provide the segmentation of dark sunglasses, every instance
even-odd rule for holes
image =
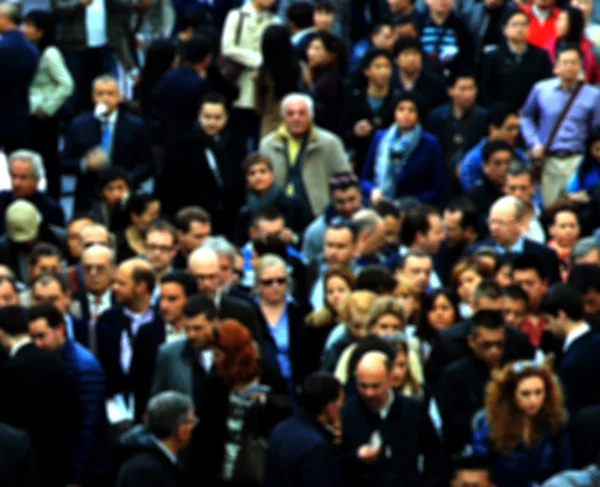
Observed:
[[[505,345],[505,341],[485,341],[481,343],[482,348],[489,350],[493,348],[502,349],[500,350],[504,349]]]
[[[266,286],[271,286],[274,284],[283,285],[287,283],[287,279],[285,278],[275,278],[273,279],[264,279],[260,280],[261,285]]]

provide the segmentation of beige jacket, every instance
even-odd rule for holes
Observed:
[[[330,200],[328,181],[330,177],[339,172],[352,170],[345,155],[342,141],[338,136],[326,130],[314,127],[311,132],[303,157],[301,172],[303,185],[314,216],[318,216],[323,210]],[[282,188],[286,187],[288,167],[285,138],[285,131],[281,127],[260,140],[259,153],[269,158],[272,163],[277,184]]]
[[[279,18],[270,12],[257,13],[249,2],[240,9],[231,10],[226,17],[221,40],[221,54],[247,67],[241,73],[237,81],[237,85],[240,89],[240,95],[234,104],[236,108],[255,109],[255,94],[254,85],[255,71],[262,65],[261,42],[263,34],[269,25],[279,22]],[[241,14],[243,19],[239,44],[236,44],[236,34]]]

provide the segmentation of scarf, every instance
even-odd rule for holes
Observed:
[[[375,158],[374,181],[375,185],[382,193],[384,197],[392,199],[396,197],[396,183],[409,159],[415,150],[421,139],[422,130],[421,126],[418,122],[412,129],[404,133],[400,133],[395,123],[386,131],[377,148]]]
[[[265,194],[260,198],[256,193],[252,191],[248,191],[247,198],[247,205],[250,210],[253,214],[265,207],[270,206],[275,206],[276,201],[281,197],[282,191],[280,187],[276,184],[273,184]]]

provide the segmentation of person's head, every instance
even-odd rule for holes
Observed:
[[[550,235],[560,247],[572,249],[580,234],[580,228],[578,215],[576,211],[572,206],[565,205],[555,209],[552,214],[549,230]]]
[[[511,146],[506,142],[502,140],[489,140],[484,145],[482,149],[482,168],[485,178],[498,188],[503,188],[505,183],[505,176],[509,165],[513,158],[513,151]]]
[[[512,275],[512,262],[516,256],[508,254],[502,254],[497,256],[493,268],[494,280],[501,286],[507,286],[513,284]]]
[[[293,137],[297,139],[302,138],[310,129],[313,121],[314,113],[314,104],[312,98],[307,95],[296,93],[292,93],[284,97],[281,103],[281,114],[288,132]]]
[[[210,237],[202,244],[202,248],[212,249],[217,255],[219,266],[219,287],[229,286],[232,276],[234,266],[237,254],[236,248],[223,236],[219,236],[215,237]]]
[[[199,111],[199,119],[200,125],[204,133],[209,136],[212,137],[218,136],[224,129],[229,119],[229,115],[227,105],[227,100],[222,94],[216,93],[208,93],[202,100]]]
[[[503,307],[503,295],[502,288],[497,283],[490,279],[483,279],[476,287],[473,296],[473,302],[472,306],[474,312],[486,310],[491,311],[502,311]]]
[[[330,311],[335,315],[339,315],[343,305],[350,295],[354,287],[356,279],[353,272],[345,266],[340,266],[334,265],[328,267],[324,274],[323,280],[325,293],[325,304]]]
[[[357,229],[354,225],[334,219],[327,228],[325,232],[323,253],[325,262],[329,264],[335,264],[347,266],[351,263],[356,253],[357,241]]]
[[[162,220],[158,220],[151,224],[145,236],[144,243],[144,254],[146,258],[150,263],[154,271],[159,275],[167,272],[173,261],[177,253],[177,239],[176,230],[174,226],[167,222]]]
[[[20,305],[21,303],[19,292],[16,281],[14,276],[0,276],[0,308],[7,306],[13,306]]]
[[[367,85],[371,84],[378,87],[385,87],[389,86],[392,73],[392,61],[390,52],[386,49],[373,47],[367,51],[361,62],[361,72],[365,79]]]
[[[394,44],[393,52],[395,61],[400,71],[408,76],[414,76],[421,71],[423,63],[423,54],[421,42],[419,38],[408,36],[403,36],[398,38]]]
[[[409,352],[409,347],[406,340],[398,339],[394,337],[390,337],[385,340],[393,349],[395,355],[392,364],[392,368],[390,374],[390,386],[394,389],[404,393],[405,391],[411,394],[418,393],[420,389],[418,382],[415,378],[410,367]]]
[[[314,5],[306,1],[298,1],[289,5],[286,11],[286,16],[290,25],[291,31],[294,33],[306,29],[311,28],[313,25]]]
[[[400,242],[410,248],[419,249],[431,255],[435,255],[438,251],[445,234],[439,212],[435,207],[423,204],[412,207],[406,211],[402,224],[400,232]]]
[[[506,337],[506,331],[503,319],[502,313],[498,311],[490,311],[485,310],[478,311],[472,316],[470,333],[467,338],[467,342],[474,355],[480,360],[490,369],[496,368],[500,365],[504,352]]]
[[[338,68],[342,72],[345,70],[346,50],[342,40],[337,36],[327,31],[320,31],[312,36],[308,44],[306,54],[308,67],[311,69],[317,69],[325,66]]]
[[[506,11],[502,18],[503,33],[507,41],[519,44],[526,42],[527,33],[529,24],[529,17],[525,12],[519,9],[506,9]]]
[[[547,329],[554,335],[560,338],[564,338],[573,327],[583,321],[585,316],[585,311],[583,297],[581,293],[575,287],[570,284],[559,283],[551,286],[545,296],[540,307],[540,314],[548,321]]]
[[[253,342],[252,337],[247,328],[238,321],[233,319],[225,319],[220,322],[212,338],[211,344],[217,373],[227,386],[232,387],[248,384],[258,376],[259,370],[259,360],[257,347]]]
[[[199,72],[205,71],[211,61],[215,51],[216,45],[211,37],[203,34],[201,35],[195,35],[188,39],[183,45],[183,62],[191,66]]]
[[[445,232],[445,237],[447,245],[454,248],[469,245],[475,242],[478,233],[477,229],[479,214],[477,206],[469,199],[465,197],[457,197],[450,201],[444,209],[443,216],[443,228]]]
[[[191,206],[180,209],[175,216],[175,225],[177,232],[177,239],[180,248],[185,255],[190,253],[201,245],[211,234],[211,218],[209,213],[201,207]]]
[[[274,175],[272,163],[269,158],[258,153],[252,153],[243,161],[243,169],[245,176],[246,184],[248,191],[261,195],[265,194],[274,184]]]
[[[557,17],[555,25],[555,33],[557,38],[563,41],[579,44],[584,35],[585,23],[585,19],[581,9],[571,6],[567,6],[560,11]]]
[[[86,212],[82,213],[77,213],[72,217],[67,226],[67,245],[70,258],[71,258],[75,261],[79,260],[81,256],[82,248],[80,244],[79,236],[81,229],[90,224],[95,223],[95,218]]]
[[[425,4],[426,4],[430,11],[440,16],[449,15],[454,3],[454,0],[425,0]]]
[[[491,277],[491,272],[476,259],[471,257],[462,257],[453,267],[450,276],[450,281],[455,293],[461,301],[472,306],[474,302],[474,291],[483,279]]]
[[[379,264],[369,264],[362,268],[359,273],[356,280],[355,287],[357,289],[372,291],[381,296],[392,296],[397,286],[397,280],[392,271],[388,268]]]
[[[542,9],[548,9],[552,8],[555,4],[557,0],[533,0],[532,4],[536,6],[537,8]]]
[[[285,301],[290,281],[290,277],[287,270],[287,264],[281,257],[271,254],[266,254],[259,259],[256,268],[256,277],[257,289],[262,300],[271,305],[280,304]]]
[[[399,270],[396,271],[395,276],[397,283],[392,295],[401,302],[404,308],[408,323],[415,323],[416,315],[420,308],[420,304],[423,293],[422,289],[410,278],[406,276]]]
[[[577,81],[582,67],[583,57],[578,45],[574,45],[568,44],[567,46],[558,51],[553,73],[566,83],[573,83]]]
[[[39,181],[44,172],[43,161],[39,153],[24,149],[18,150],[10,154],[9,159],[9,168],[11,180],[11,190],[15,198],[30,198],[36,193]]]
[[[537,255],[521,255],[516,258],[512,264],[512,280],[514,284],[519,286],[529,295],[529,303],[532,310],[537,310],[548,288],[549,281],[547,277],[543,264]]]
[[[28,320],[26,312],[26,309],[18,305],[8,305],[6,306],[0,307],[0,344],[4,350],[9,350],[12,348],[11,339],[17,338],[28,334]]]
[[[313,25],[317,31],[329,31],[334,23],[336,9],[335,8],[335,3],[331,0],[317,0],[315,4],[313,18]]]
[[[17,3],[13,3],[5,2],[0,5],[0,33],[3,33],[11,29],[15,29],[20,24],[21,16],[21,6]]]
[[[113,241],[112,236],[106,226],[103,225],[94,221],[82,226],[79,231],[79,242],[80,252],[93,245],[102,245],[112,249],[113,245]]]
[[[506,325],[519,329],[525,320],[529,309],[529,296],[520,285],[510,285],[503,288],[504,299],[503,312],[504,321]]]
[[[344,395],[342,386],[338,380],[333,376],[322,372],[313,372],[305,378],[302,384],[299,400],[300,407],[309,414],[317,418],[321,423],[331,425],[339,425],[341,420],[340,415],[344,399]]]
[[[95,295],[102,295],[112,284],[115,272],[115,260],[114,251],[105,245],[98,244],[94,244],[82,250],[81,259],[81,265],[83,273],[83,278],[86,290]]]
[[[28,256],[28,272],[30,279],[34,279],[44,272],[60,272],[62,269],[61,258],[62,260],[62,255],[60,251],[55,245],[44,242],[40,242],[35,244]]]
[[[337,214],[343,218],[348,219],[361,208],[362,198],[359,181],[354,172],[340,172],[329,178],[328,183],[331,201],[333,208]]]
[[[114,208],[123,203],[128,198],[131,187],[131,179],[128,172],[122,166],[110,165],[98,173],[98,191],[101,198],[108,208]]]
[[[455,295],[449,289],[441,288],[433,291],[424,296],[421,308],[421,313],[420,328],[427,327],[435,333],[436,333],[450,326],[458,321],[460,317]]]
[[[159,218],[161,204],[159,199],[151,194],[134,194],[129,197],[126,207],[126,212],[129,218],[130,224],[142,235],[144,235],[153,222]]]
[[[395,13],[404,11],[412,5],[412,0],[387,0],[387,3],[390,10],[392,14],[396,14]]]
[[[141,100],[142,104],[148,102],[153,94],[154,90],[164,74],[170,69],[176,67],[179,63],[178,46],[173,40],[166,38],[156,38],[149,45],[145,53],[145,61],[141,71]],[[179,35],[185,40],[193,35],[193,27],[188,24],[187,19],[181,23],[186,25],[181,28],[185,33]],[[187,8],[186,14],[193,9]]]
[[[399,234],[401,223],[402,213],[396,204],[391,201],[384,199],[372,206],[372,207],[382,219],[384,235],[384,244],[390,248],[394,247],[395,249],[399,244]]]
[[[249,230],[249,236],[252,241],[256,241],[262,237],[269,236],[279,238],[286,227],[285,216],[276,206],[265,206],[254,213]]]
[[[55,351],[63,345],[66,341],[66,330],[64,314],[49,302],[43,302],[32,306],[28,309],[29,333],[36,347],[47,350]]]
[[[420,111],[421,101],[419,96],[411,92],[406,92],[399,96],[394,103],[394,117],[396,125],[399,131],[404,132],[411,130],[420,120]]]
[[[54,15],[50,12],[42,10],[30,10],[26,15],[23,21],[22,31],[25,36],[29,41],[37,45],[41,53],[45,47],[55,44],[56,40],[56,33],[55,35],[56,25]]]
[[[391,16],[392,33],[392,37],[394,41],[401,37],[409,37],[418,38],[420,28],[414,16],[410,13],[402,14],[403,13],[398,13]]]
[[[187,299],[183,309],[184,321],[184,325],[187,339],[193,349],[203,349],[207,347],[214,338],[215,332],[218,325],[218,313],[215,305],[213,299],[203,294],[195,294]]]
[[[176,324],[181,323],[184,317],[183,313],[183,309],[187,299],[197,293],[197,285],[195,279],[190,275],[180,271],[176,271],[168,274],[161,279],[160,283],[159,308],[162,319],[167,323]]]
[[[196,280],[199,292],[203,293],[213,299],[220,288],[219,261],[217,254],[214,250],[207,248],[201,247],[194,250],[188,257],[188,271]]]
[[[102,104],[105,108],[103,112],[103,116],[108,116],[116,110],[119,104],[121,97],[118,81],[113,75],[101,75],[94,80],[92,86],[92,98],[95,104],[98,105]]]
[[[568,283],[576,289],[581,295],[583,299],[584,311],[587,316],[592,316],[600,314],[600,266],[593,264],[577,264],[570,271],[568,279]]]
[[[399,273],[415,285],[419,293],[424,293],[429,285],[430,277],[433,270],[433,261],[430,255],[420,250],[411,250],[402,258]]]
[[[376,254],[384,245],[384,227],[382,218],[378,215],[376,211],[372,209],[361,209],[352,216],[352,223],[356,226],[357,236],[357,240],[356,251],[359,256],[368,256]]]
[[[112,287],[115,299],[118,303],[122,304],[126,307],[136,309],[136,311],[145,311],[150,301],[154,289],[155,281],[155,276],[152,267],[147,261],[140,258],[132,258],[122,262],[118,267],[115,276],[114,282]]]
[[[495,487],[491,476],[489,459],[485,457],[461,455],[453,458],[453,468],[454,472],[450,487]]]
[[[146,424],[148,431],[162,442],[168,443],[177,452],[187,445],[190,440],[194,428],[197,423],[197,419],[195,415],[195,407],[191,398],[182,393],[174,391],[166,391],[153,396],[148,403],[145,415]]]
[[[570,5],[579,9],[582,11],[586,24],[592,16],[594,5],[594,0],[571,0]]]
[[[505,102],[498,102],[489,106],[488,117],[488,134],[490,140],[502,140],[509,144],[511,147],[515,147],[519,139],[520,121],[518,111],[513,107]]]
[[[460,70],[451,74],[448,85],[448,94],[451,99],[453,104],[463,110],[469,109],[474,105],[477,95],[477,86],[475,73],[469,70]],[[435,2],[439,0],[431,0]]]
[[[508,165],[505,176],[504,185],[504,191],[507,195],[516,197],[525,202],[532,202],[535,191],[535,183],[533,174],[530,167],[519,161],[514,160]]]
[[[390,53],[393,47],[394,38],[392,34],[392,28],[391,24],[386,22],[380,23],[374,23],[371,29],[370,38],[371,43],[373,47],[383,49]]]
[[[233,288],[238,287],[244,275],[244,267],[245,259],[239,249],[236,249],[236,255],[235,260],[232,271],[232,275],[230,281],[230,286]]]
[[[405,327],[405,312],[403,306],[396,298],[389,296],[380,296],[375,300],[367,317],[366,323],[369,334],[373,334],[382,337],[397,333],[403,332]]]
[[[577,179],[581,187],[585,187],[586,183],[586,177],[600,165],[600,125],[591,128],[587,137],[585,153],[582,161],[577,170]]]
[[[514,196],[505,196],[498,199],[492,206],[489,213],[488,225],[491,237],[498,244],[504,247],[510,247],[519,239],[522,233],[524,215],[525,213],[525,206],[522,200]]]
[[[34,304],[48,303],[55,307],[63,314],[67,314],[70,306],[70,292],[67,279],[62,275],[58,273],[44,273],[33,280],[31,287],[31,299]]]
[[[373,304],[377,298],[376,294],[370,291],[353,291],[341,306],[340,315],[341,320],[345,323],[347,331],[354,340],[359,340],[366,336],[367,331],[366,322],[368,314]]]
[[[572,248],[570,256],[572,265],[583,264],[587,264],[600,265],[600,247],[596,238],[594,237],[586,237],[578,240]]]
[[[355,374],[358,393],[360,397],[367,407],[375,412],[379,412],[386,404],[389,399],[389,390],[391,386],[390,373],[392,369],[392,364],[387,355],[379,351],[372,351],[363,355],[357,365]]]

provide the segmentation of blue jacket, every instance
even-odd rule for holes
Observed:
[[[475,454],[493,457],[492,470],[493,480],[497,487],[532,487],[540,484],[555,474],[571,467],[571,457],[569,437],[565,428],[554,434],[549,431],[536,440],[531,449],[527,448],[521,441],[512,454],[508,456],[493,451],[489,438],[489,427],[484,415],[479,413],[474,420],[473,449]]]
[[[423,130],[421,139],[415,150],[406,163],[396,182],[395,198],[413,196],[424,202],[438,203],[443,195],[445,184],[445,170],[440,143],[436,137]],[[373,175],[376,159],[377,148],[387,130],[377,131],[374,136],[363,169],[361,185],[365,193],[370,193],[373,188]]]

